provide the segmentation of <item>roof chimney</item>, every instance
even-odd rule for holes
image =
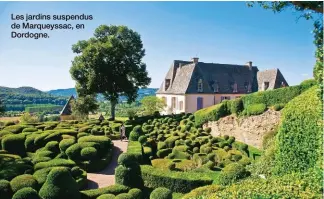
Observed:
[[[252,67],[252,61],[248,61],[246,64],[246,66],[248,66],[251,71]]]
[[[246,64],[247,66],[252,67],[252,61],[248,61]]]
[[[194,63],[198,63],[199,58],[198,57],[194,57],[193,59],[192,57],[192,62]]]

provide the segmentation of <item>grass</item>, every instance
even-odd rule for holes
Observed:
[[[12,121],[19,121],[20,117],[0,117],[0,121],[5,121],[3,122]]]

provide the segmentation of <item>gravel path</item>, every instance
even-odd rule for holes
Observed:
[[[128,141],[126,140],[122,141],[118,140],[114,140],[113,143],[114,143],[113,154],[112,159],[108,166],[103,170],[99,172],[95,173],[87,173],[88,185],[88,189],[94,189],[108,186],[116,184],[115,183],[115,168],[118,166],[117,161],[120,154],[127,151]]]

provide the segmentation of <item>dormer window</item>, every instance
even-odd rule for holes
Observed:
[[[203,92],[203,83],[202,79],[199,79],[198,82],[198,90],[197,88],[198,92]]]
[[[236,81],[233,85],[233,93],[237,93],[238,92],[237,88],[237,84]]]
[[[170,79],[165,79],[165,91],[169,88],[170,84]]]
[[[263,85],[263,89],[264,91],[268,89],[269,87],[269,82],[264,82]]]
[[[219,92],[219,85],[217,81],[214,83],[214,92],[217,93]]]
[[[283,82],[281,82],[281,87],[286,87],[286,84]]]
[[[252,87],[251,82],[248,83],[247,91],[249,94],[252,90]]]

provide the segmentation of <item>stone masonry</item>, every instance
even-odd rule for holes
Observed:
[[[232,115],[219,119],[221,120],[209,122],[204,125],[204,128],[209,127],[212,129],[211,134],[214,136],[221,136],[225,135],[234,136],[237,140],[253,146],[260,149],[262,148],[262,139],[264,135],[268,132],[272,131],[275,127],[278,123],[279,125],[281,112],[279,111],[269,110],[264,113],[260,115],[245,117],[238,118],[237,116]]]

